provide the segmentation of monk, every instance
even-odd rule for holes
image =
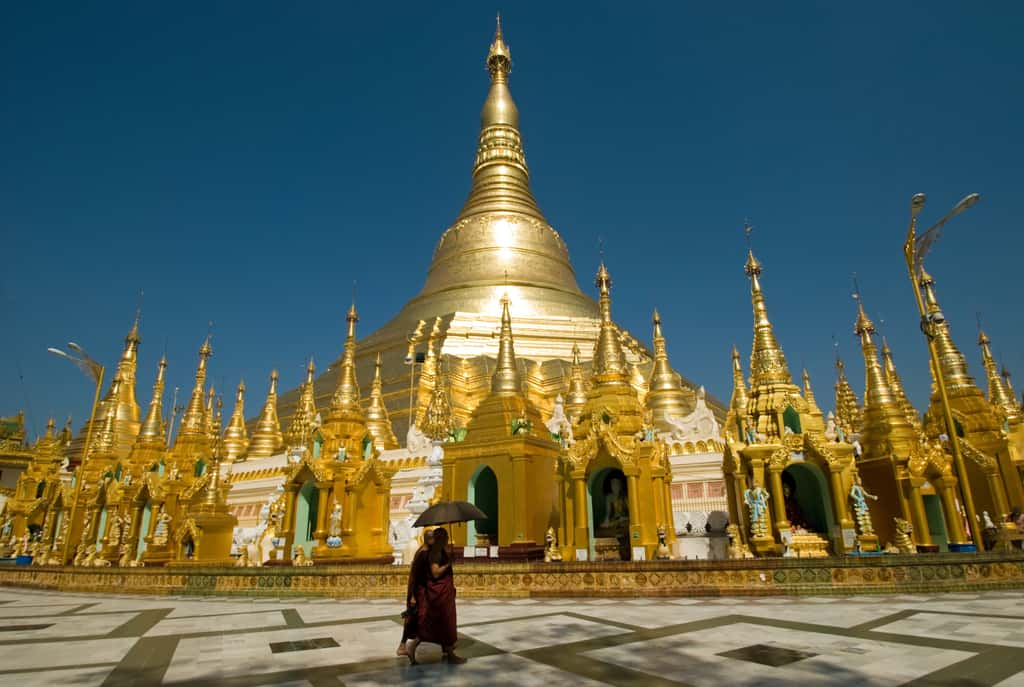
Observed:
[[[408,656],[407,645],[407,640],[416,638],[418,633],[417,591],[426,585],[430,574],[428,557],[430,548],[433,542],[433,534],[432,530],[425,530],[424,535],[424,543],[416,552],[411,563],[407,588],[406,609],[403,615],[404,621],[402,638],[396,653],[399,656]]]
[[[417,589],[418,635],[412,642],[408,650],[408,656],[412,664],[416,664],[416,650],[420,642],[427,642],[441,645],[444,659],[447,663],[458,664],[466,663],[466,659],[455,654],[454,649],[457,639],[457,623],[455,601],[456,591],[454,586],[450,552],[446,549],[449,539],[447,531],[438,527],[434,532],[434,540],[428,553],[429,573],[426,584]]]

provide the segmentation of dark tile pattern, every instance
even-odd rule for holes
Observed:
[[[757,644],[716,654],[723,657],[747,661],[773,667],[780,667],[816,656],[818,654],[783,647],[761,644]]]
[[[319,638],[281,642],[273,642],[269,644],[272,653],[279,653],[308,650],[339,647],[337,641],[330,637]]]
[[[0,626],[0,632],[28,631],[45,629],[51,627],[53,623],[47,624],[32,624],[20,625]]]

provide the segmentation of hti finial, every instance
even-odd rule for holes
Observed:
[[[861,295],[856,271],[851,274],[853,289],[852,296],[855,301],[861,302]]]
[[[744,221],[744,230],[746,243],[748,251],[752,249],[751,244],[751,236],[755,226],[751,224],[749,220],[745,218]]]

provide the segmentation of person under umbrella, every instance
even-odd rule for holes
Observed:
[[[416,651],[419,644],[423,641],[441,645],[444,659],[447,663],[458,664],[466,663],[466,659],[455,654],[454,650],[457,639],[457,619],[455,602],[456,592],[453,577],[451,556],[447,549],[449,539],[447,530],[439,527],[433,531],[433,542],[428,553],[429,575],[425,585],[418,587],[417,591],[416,610],[418,614],[418,633],[409,646],[408,655],[411,664],[417,664]]]
[[[427,584],[430,574],[429,553],[433,540],[433,532],[429,530],[424,530],[424,543],[416,552],[411,563],[407,588],[406,609],[403,613],[403,634],[396,653],[400,656],[408,656],[407,640],[417,638],[418,622],[417,599],[418,590]]]

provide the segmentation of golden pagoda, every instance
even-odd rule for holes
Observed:
[[[378,351],[375,367],[374,378],[372,383],[370,397],[366,411],[367,425],[375,443],[380,448],[386,450],[395,449],[400,446],[394,433],[383,397],[381,369],[382,365],[382,356]]]
[[[848,501],[855,478],[853,446],[845,441],[830,441],[824,434],[820,409],[808,402],[792,379],[784,353],[775,336],[760,281],[762,266],[750,250],[744,268],[751,282],[754,327],[749,392],[745,390],[737,354],[733,358],[734,391],[727,422],[727,443],[723,463],[731,522],[742,523],[741,538],[757,556],[772,556],[789,549],[793,555],[813,557],[847,552],[858,546],[878,546],[867,531],[857,534]],[[809,379],[805,379],[805,390],[809,390]],[[745,423],[740,415],[745,410]]]
[[[897,402],[907,418],[918,432],[922,430],[921,416],[909,400],[904,390],[901,378],[896,368],[890,347],[883,336],[882,355],[886,380]]]
[[[223,442],[224,446],[224,460],[231,462],[241,460],[246,453],[249,443],[245,425],[244,410],[244,404],[245,384],[242,380],[237,387],[235,405],[227,428],[224,434]]]
[[[940,369],[932,374],[941,374],[945,384],[961,450],[965,459],[967,474],[978,515],[987,511],[994,522],[1004,523],[1012,505],[1024,504],[1024,487],[1020,478],[1021,456],[1018,450],[1012,450],[1009,430],[1000,419],[999,404],[988,401],[969,374],[965,358],[952,341],[948,323],[943,314],[935,292],[935,280],[922,267],[918,283],[923,291],[927,315],[934,324],[935,336],[934,340]],[[934,392],[924,422],[926,435],[933,438],[945,433],[945,424],[942,419],[941,398]]]
[[[584,352],[582,362],[585,366],[601,324],[597,303],[580,291],[565,242],[544,216],[533,194],[519,124],[519,112],[510,90],[511,52],[499,24],[485,59],[491,82],[480,115],[480,128],[468,199],[452,224],[443,232],[435,248],[423,288],[392,320],[359,342],[359,351],[354,361],[356,377],[367,380],[374,378],[378,353],[381,357],[381,396],[398,439],[407,436],[411,417],[421,423],[434,381],[432,360],[415,361],[425,343],[427,356],[436,355],[442,360],[441,370],[459,370],[453,389],[452,406],[456,423],[466,422],[476,404],[487,396],[499,341],[501,299],[507,292],[516,324],[516,351],[530,398],[539,408],[551,410],[555,396],[564,392],[565,364],[572,360],[574,345]],[[652,354],[625,331],[616,334],[627,343],[626,359],[638,388],[645,387],[654,367]],[[316,405],[329,406],[335,382],[322,374],[316,381]],[[301,390],[295,389],[281,395],[280,414],[286,422],[295,411]],[[692,410],[697,386],[682,377],[681,382]],[[708,403],[722,418],[726,409],[712,398]],[[409,403],[409,387],[416,389],[413,403]],[[421,338],[430,325],[429,342]]]
[[[100,424],[96,427],[96,433],[101,429],[107,415],[108,408],[114,406],[113,424],[113,452],[119,458],[126,458],[140,428],[140,410],[135,394],[138,348],[141,340],[139,334],[139,314],[137,313],[131,328],[125,338],[125,343],[107,394],[102,398],[97,408],[96,419]],[[72,464],[76,464],[83,459],[86,438],[91,424],[87,421],[72,444]]]
[[[284,438],[281,430],[277,412],[277,393],[278,373],[276,369],[271,371],[270,380],[270,385],[266,399],[248,447],[247,459],[252,460],[269,457],[279,451],[284,446]]]
[[[556,528],[564,557],[570,559],[629,560],[653,558],[658,546],[659,529],[664,528],[667,544],[675,541],[670,492],[671,474],[666,443],[657,438],[636,390],[630,383],[630,373],[617,328],[611,316],[610,275],[602,262],[595,280],[599,290],[600,330],[594,347],[591,386],[577,420],[572,425],[573,437],[560,451],[556,480],[559,521]]]
[[[467,500],[478,505],[489,519],[469,524],[464,535],[462,529],[456,530],[454,542],[459,546],[498,546],[500,558],[513,559],[542,558],[544,537],[548,527],[559,525],[551,520],[560,505],[556,500],[555,469],[558,458],[558,448],[546,428],[539,410],[525,395],[516,361],[509,298],[503,298],[498,358],[491,382],[491,392],[475,408],[466,427],[465,441],[447,445],[443,460],[443,499],[448,500]],[[434,404],[434,416],[441,415],[436,408],[445,402],[443,398]],[[431,433],[441,436],[445,428],[441,427]]]
[[[835,418],[837,423],[846,433],[856,434],[861,431],[863,423],[862,410],[855,394],[845,374],[845,364],[837,353],[835,365],[837,373],[837,380],[835,384]]]

